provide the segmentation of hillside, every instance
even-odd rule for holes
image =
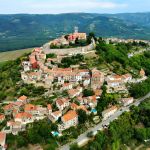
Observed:
[[[144,26],[150,27],[150,13],[123,13],[119,14],[111,15],[114,17],[119,18],[123,20],[127,23],[129,23],[129,22],[133,24],[138,24]]]
[[[10,15],[0,15],[0,51],[5,51],[17,49],[22,49],[30,47],[40,46],[46,42],[51,39],[59,36],[63,34],[72,32],[75,25],[79,27],[80,31],[89,33],[94,31],[98,35],[96,36],[101,36],[105,37],[112,36],[124,38],[150,39],[150,29],[149,31],[150,26],[149,22],[150,14],[148,13],[138,14],[118,14],[114,15],[96,14],[77,13],[73,14],[69,14],[47,15],[30,15],[26,14]]]

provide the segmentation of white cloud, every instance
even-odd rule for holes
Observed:
[[[55,14],[59,13],[78,12],[98,12],[102,11],[104,12],[108,12],[112,10],[116,10],[124,8],[128,7],[127,6],[127,4],[119,2],[111,2],[114,0],[0,0],[1,3],[0,8],[0,13],[6,12],[11,13],[40,13],[38,14],[51,13]]]
[[[127,4],[123,3],[119,3],[109,2],[111,1],[104,2],[97,0],[52,0],[50,1],[37,2],[37,4],[35,1],[30,4],[29,7],[30,8],[34,11],[40,10],[38,11],[41,12],[41,13],[45,11],[45,12],[52,13],[58,13],[75,12],[84,12],[93,11],[93,12],[97,9],[103,9],[107,10],[112,9],[123,8],[127,7]]]

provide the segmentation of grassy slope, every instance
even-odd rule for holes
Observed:
[[[32,51],[33,49],[34,48],[29,48],[27,49],[17,50],[13,51],[3,52],[0,53],[0,62],[9,61],[10,60],[14,60],[19,57],[26,53],[28,53]]]

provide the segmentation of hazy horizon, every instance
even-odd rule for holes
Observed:
[[[140,14],[145,13],[150,13],[150,11],[144,11],[142,12],[128,12],[114,13],[96,13],[88,12],[90,13],[86,12],[74,12],[60,13],[55,13],[57,14],[51,13],[42,13],[44,14],[36,13],[10,13],[6,14],[8,13],[3,14],[5,13],[0,13],[0,15],[54,15],[69,14],[98,14],[102,15],[105,14],[103,15],[107,14],[105,15],[110,14],[110,15],[113,14],[111,15],[116,14],[133,14],[131,13],[135,14],[134,13]]]

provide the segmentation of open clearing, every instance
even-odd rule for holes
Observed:
[[[28,53],[32,51],[34,49],[32,48],[27,48],[29,49],[16,50],[14,51],[0,52],[0,62],[9,61],[10,60],[14,60],[26,53]]]

